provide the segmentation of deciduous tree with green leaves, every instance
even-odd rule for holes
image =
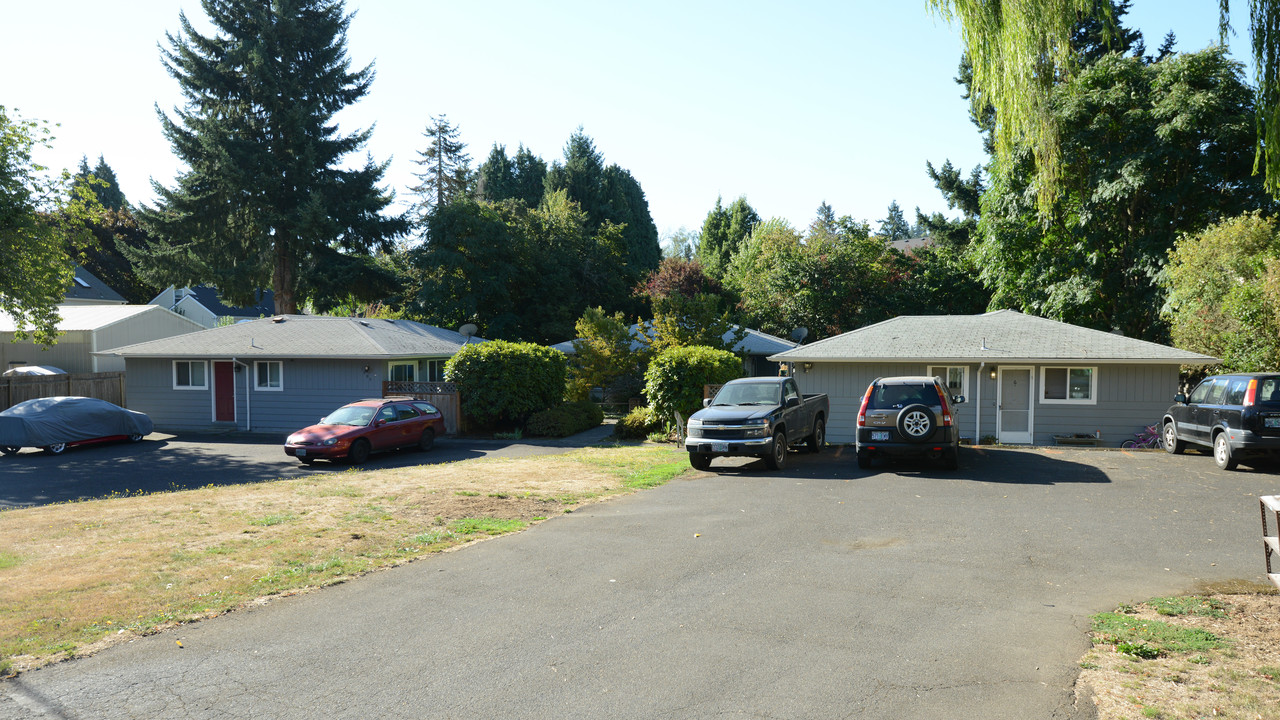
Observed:
[[[1169,293],[1165,310],[1174,343],[1181,348],[1221,358],[1225,371],[1246,372],[1272,371],[1280,368],[1280,229],[1275,218],[1250,213],[1217,223],[1200,233],[1182,237],[1171,251],[1164,281]]]
[[[0,259],[0,310],[14,319],[19,339],[30,336],[36,343],[49,346],[56,342],[58,317],[57,310],[74,278],[73,248],[91,246],[93,238],[88,226],[100,213],[101,207],[86,185],[73,183],[70,172],[50,175],[48,169],[33,160],[33,150],[51,145],[52,137],[46,123],[21,118],[0,104]]]
[[[670,348],[659,353],[652,359],[645,373],[645,394],[654,413],[674,424],[680,436],[684,435],[684,422],[691,414],[702,407],[703,387],[708,384],[719,385],[742,376],[743,370],[742,360],[731,352],[707,346],[684,346]]]
[[[343,159],[365,146],[372,130],[340,133],[334,115],[367,94],[374,76],[372,65],[352,72],[346,48],[350,19],[341,0],[201,0],[215,32],[204,36],[180,13],[181,32],[167,35],[164,66],[179,85],[186,103],[170,117],[157,109],[165,135],[186,167],[172,189],[153,182],[159,203],[141,210],[139,219],[156,240],[132,257],[144,278],[158,286],[212,284],[231,303],[248,303],[262,287],[273,289],[277,313],[297,313],[306,273],[324,272],[329,264],[315,261],[328,252],[356,256],[375,250],[391,251],[393,240],[409,229],[406,216],[385,214],[395,194],[378,187],[387,166],[367,158],[363,166],[348,168]]]

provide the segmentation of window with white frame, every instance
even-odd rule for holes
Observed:
[[[283,365],[282,361],[255,361],[255,389],[262,391],[283,391],[282,377]]]
[[[425,380],[428,382],[445,382],[444,370],[446,359],[425,360]]]
[[[1096,395],[1097,373],[1095,367],[1052,367],[1046,366],[1041,368],[1041,402],[1048,404],[1096,404]]]
[[[178,390],[208,390],[207,361],[173,361],[173,389]]]
[[[929,375],[940,378],[944,381],[949,396],[959,395],[968,396],[968,366],[929,366]]]
[[[415,382],[417,379],[417,365],[416,361],[399,361],[389,363],[388,376],[389,381],[408,382]]]

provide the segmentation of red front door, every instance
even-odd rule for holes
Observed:
[[[214,388],[215,422],[235,422],[234,364],[229,362],[214,362]]]

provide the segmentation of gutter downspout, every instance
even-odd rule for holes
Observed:
[[[245,367],[246,385],[246,425],[245,432],[251,432],[251,389],[250,385],[251,381],[252,369],[249,365],[233,357],[232,360],[233,363]]]
[[[985,367],[985,360],[980,363],[977,375],[977,396],[975,418],[975,426],[974,445],[981,445],[981,432],[980,434],[982,405],[981,400],[981,386],[983,378],[983,371]]]

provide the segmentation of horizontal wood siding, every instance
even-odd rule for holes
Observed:
[[[366,374],[362,367],[372,364],[366,360],[299,360],[283,360],[282,373],[283,391],[256,390],[251,386],[249,408],[243,403],[244,387],[243,372],[237,374],[237,415],[243,427],[246,413],[250,415],[253,432],[273,432],[288,433],[313,424],[342,405],[361,399],[380,398],[382,375],[376,367]],[[251,362],[249,372],[253,371]]]
[[[158,430],[166,431],[199,429],[207,430],[212,428],[212,395],[210,390],[173,390],[172,361],[167,359],[127,358],[126,363],[130,408],[148,414]],[[212,364],[207,370],[208,376],[212,378]]]
[[[1179,370],[1177,366],[1155,365],[1099,365],[1097,369],[1098,402],[1094,405],[1048,404],[1039,401],[1040,385],[1040,370],[1036,369],[1035,380],[1037,396],[1035,407],[1035,444],[1054,445],[1053,436],[1079,433],[1100,434],[1104,446],[1117,446],[1148,425],[1158,423],[1178,389]]]
[[[1098,365],[1098,403],[1091,405],[1047,404],[1040,401],[1040,366],[1032,366],[1034,394],[1033,402],[1034,444],[1053,445],[1053,435],[1098,432],[1106,446],[1117,446],[1145,426],[1158,421],[1177,391],[1179,370],[1176,365]],[[931,366],[947,364],[932,361],[920,363],[814,363],[809,372],[797,367],[796,378],[803,393],[828,393],[832,413],[828,421],[828,438],[831,443],[851,443],[855,441],[857,412],[868,385],[877,377],[926,374]],[[997,407],[997,380],[990,378],[992,365],[969,364],[966,402],[952,409],[962,437],[977,443],[982,437],[996,435]]]

